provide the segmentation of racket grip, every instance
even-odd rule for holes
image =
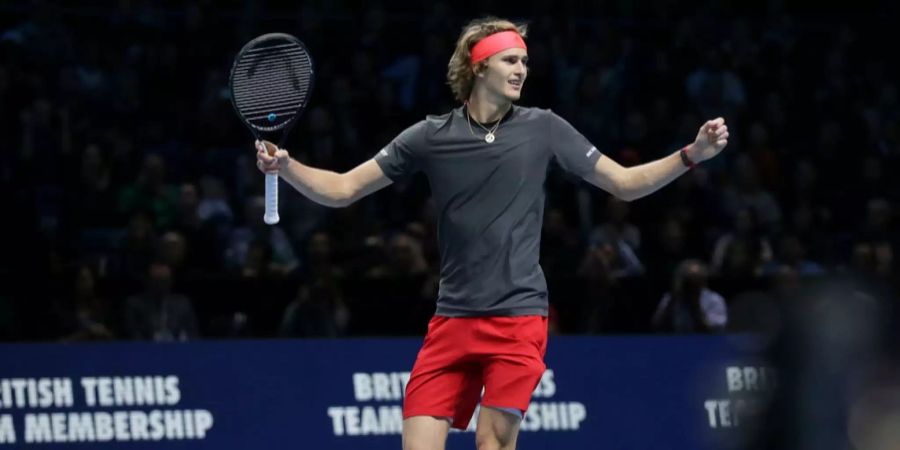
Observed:
[[[274,173],[267,173],[265,176],[265,207],[264,222],[269,225],[273,225],[278,223],[280,219],[278,212],[278,175]]]

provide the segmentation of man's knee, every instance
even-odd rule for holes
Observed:
[[[480,434],[476,433],[476,446],[478,450],[510,450],[516,448],[514,447],[515,441],[514,436],[501,436],[494,433],[484,432]]]
[[[416,416],[404,420],[403,425],[402,443],[403,450],[444,450],[446,439],[450,425],[448,421],[444,418],[425,416]]]
[[[500,409],[486,407],[481,410],[479,418],[478,426],[476,430],[476,445],[479,450],[513,450],[516,445],[516,439],[519,428],[519,417],[516,416]]]

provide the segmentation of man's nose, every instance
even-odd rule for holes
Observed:
[[[521,61],[519,61],[516,65],[515,73],[521,75],[525,75],[527,72],[527,67],[525,63]]]

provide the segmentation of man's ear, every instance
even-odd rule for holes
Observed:
[[[486,68],[484,64],[479,63],[471,67],[473,68],[472,69],[473,73],[476,77],[483,78],[484,76],[484,72],[485,74]]]

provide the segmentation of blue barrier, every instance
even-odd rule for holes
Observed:
[[[140,343],[0,345],[0,448],[233,449],[399,449],[403,389],[421,341],[417,339],[361,339],[355,340],[230,341],[165,344]],[[637,337],[551,337],[546,360],[548,368],[534,394],[532,405],[523,421],[519,447],[523,449],[595,448],[695,450],[734,448],[740,435],[742,416],[774,381],[773,372],[758,363],[742,344],[749,341],[744,337],[709,336]],[[448,449],[473,448],[474,434],[454,431],[449,438]]]

